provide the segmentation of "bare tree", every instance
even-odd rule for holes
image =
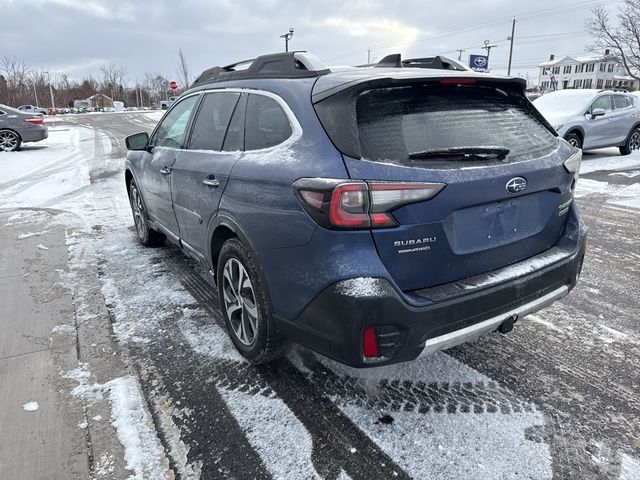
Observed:
[[[103,76],[103,80],[100,86],[103,92],[104,93],[109,95],[112,100],[116,100],[116,93],[121,98],[124,91],[126,80],[127,71],[126,68],[119,66],[114,63],[109,64],[100,68]]]
[[[188,65],[185,57],[181,49],[179,49],[178,52],[179,63],[177,72],[179,81],[183,87],[183,89],[187,89],[191,83],[191,78]]]
[[[609,49],[611,53],[625,68],[629,76],[640,81],[640,0],[625,0],[624,5],[618,8],[618,25],[612,25],[607,12],[601,5],[593,10],[593,18],[587,22],[587,28],[594,37],[594,49]]]
[[[30,70],[23,60],[16,57],[3,57],[0,62],[0,73],[4,80],[4,92],[3,97],[0,97],[0,103],[5,103],[11,105],[19,105],[23,103],[29,103],[33,96],[30,92],[30,85],[32,85],[29,78]]]
[[[154,104],[159,105],[161,100],[166,97],[166,93],[168,89],[169,81],[167,78],[158,73],[145,73],[145,81],[144,83]]]

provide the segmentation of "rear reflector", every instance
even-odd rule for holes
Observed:
[[[26,122],[33,124],[36,124],[40,125],[44,123],[43,118],[41,117],[34,117],[36,118],[31,118],[25,119],[25,123]]]
[[[375,328],[371,327],[366,327],[363,332],[363,354],[365,358],[372,358],[380,356],[378,344],[377,334]]]

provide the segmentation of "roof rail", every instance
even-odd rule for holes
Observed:
[[[205,84],[229,80],[263,78],[307,78],[326,74],[330,71],[318,58],[311,54],[301,51],[263,55],[253,59],[238,62],[222,67],[213,67],[204,71],[193,83],[192,88]]]
[[[471,70],[461,63],[446,56],[438,56],[407,59],[403,60],[400,54],[392,54],[386,56],[377,63],[371,64],[359,65],[359,67],[371,67],[394,68],[422,68],[439,69],[463,71]]]

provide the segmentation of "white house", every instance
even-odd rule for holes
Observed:
[[[593,88],[597,89],[622,88],[637,91],[640,87],[640,82],[629,76],[623,66],[610,54],[609,50],[605,50],[604,54],[594,54],[582,56],[567,56],[557,59],[551,54],[549,60],[538,65],[540,71],[538,85],[541,91],[560,89]]]

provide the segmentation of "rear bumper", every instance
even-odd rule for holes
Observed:
[[[48,138],[48,129],[46,125],[41,126],[36,126],[39,128],[32,128],[26,129],[20,132],[21,136],[23,142],[35,142],[43,140]]]
[[[365,367],[389,364],[406,361],[454,346],[496,329],[509,330],[515,321],[546,306],[563,297],[575,286],[582,266],[586,245],[586,229],[580,220],[576,208],[572,206],[564,231],[557,245],[548,251],[514,265],[458,282],[413,292],[400,292],[385,278],[340,281],[323,290],[293,322],[277,317],[278,328],[284,335],[326,356],[355,367]],[[368,327],[376,327],[381,356],[373,359],[365,358],[362,353],[362,331]]]

